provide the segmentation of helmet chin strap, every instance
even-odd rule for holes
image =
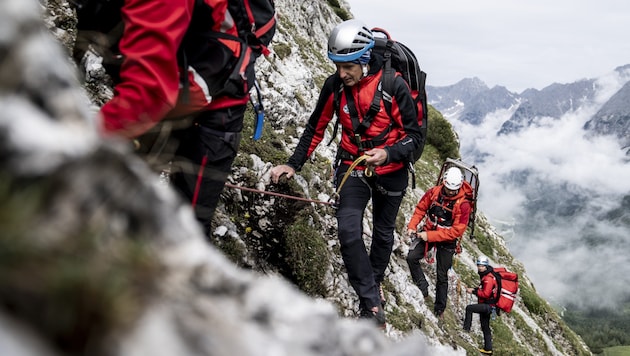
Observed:
[[[363,64],[362,67],[362,71],[363,77],[366,77],[368,73],[368,66],[367,64]]]

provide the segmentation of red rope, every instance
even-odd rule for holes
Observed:
[[[197,175],[196,183],[193,195],[192,202],[193,209],[196,205],[201,187],[202,179],[205,166],[206,165],[208,160],[208,156],[204,155],[202,162]]]
[[[313,203],[317,203],[321,204],[330,205],[333,203],[331,202],[324,202],[324,201],[308,199],[284,194],[267,191],[259,190],[257,189],[234,185],[226,182],[225,187],[258,193],[275,196],[291,199],[307,202]]]
[[[429,248],[429,244],[427,240],[425,243],[425,252],[424,256],[427,263],[431,264],[434,263],[434,258],[433,256],[429,257],[428,254]]]

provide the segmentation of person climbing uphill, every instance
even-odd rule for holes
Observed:
[[[278,165],[271,170],[271,179],[275,184],[283,174],[289,179],[299,170],[323,139],[327,126],[337,111],[342,133],[337,153],[335,181],[338,187],[344,176],[347,178],[339,191],[338,206],[336,213],[340,246],[349,281],[358,296],[360,317],[373,319],[380,327],[385,327],[386,321],[380,294],[380,284],[383,280],[393,247],[395,222],[402,199],[408,184],[407,157],[425,141],[417,121],[417,110],[406,82],[400,75],[396,75],[392,94],[392,117],[385,109],[383,100],[376,104],[381,106],[367,128],[359,132],[355,129],[361,123],[368,123],[366,116],[381,82],[383,57],[371,52],[375,42],[372,32],[360,21],[354,19],[343,22],[334,28],[328,40],[328,55],[337,68],[336,73],[329,76],[322,87],[318,101],[294,152],[286,164]],[[373,209],[373,234],[369,254],[363,239],[363,222],[364,212],[371,198]],[[362,160],[346,177],[346,173],[357,159]],[[335,91],[339,92],[338,107],[335,98]]]
[[[79,64],[86,52],[93,50],[103,58],[103,65],[114,82],[113,97],[101,107],[97,117],[98,126],[103,136],[115,136],[126,139],[135,144],[136,152],[149,162],[170,162],[170,182],[183,199],[190,202],[207,236],[211,236],[211,223],[225,183],[238,150],[246,107],[250,99],[249,89],[254,87],[256,58],[269,53],[267,46],[276,32],[274,1],[253,1],[137,0],[72,0],[77,12],[77,39],[74,50],[74,58]],[[242,68],[235,65],[242,59]],[[264,27],[258,23],[266,20]]]
[[[409,267],[413,282],[418,286],[426,301],[429,296],[428,283],[419,261],[433,248],[436,247],[437,272],[436,285],[436,296],[434,306],[434,312],[436,316],[441,317],[446,307],[448,287],[448,270],[452,267],[453,257],[456,251],[458,238],[462,237],[467,226],[471,209],[470,203],[465,197],[472,193],[472,188],[464,179],[461,170],[456,167],[450,167],[444,174],[442,183],[429,189],[422,197],[416,207],[408,225],[407,235],[415,240],[412,245],[406,259]],[[419,232],[417,227],[426,216],[426,220]]]
[[[466,293],[476,295],[479,303],[467,305],[465,312],[465,317],[463,326],[463,330],[470,333],[473,313],[478,313],[480,317],[480,323],[484,338],[484,347],[478,350],[483,354],[492,355],[492,335],[490,327],[490,322],[493,310],[496,307],[492,304],[496,297],[498,290],[498,285],[496,279],[491,272],[493,271],[493,267],[490,265],[488,257],[482,255],[478,258],[476,263],[481,284],[477,288],[466,288]]]

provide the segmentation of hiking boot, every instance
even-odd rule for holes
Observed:
[[[386,325],[386,320],[384,310],[380,305],[371,309],[361,309],[359,317],[363,319],[372,319],[377,326],[382,329],[385,329]]]
[[[381,285],[379,283],[379,294],[381,302],[382,307],[384,308],[386,303],[386,301],[383,289]]]
[[[424,289],[420,288],[424,301],[425,304],[429,303],[431,300],[429,293],[427,289]]]
[[[434,313],[436,317],[440,320],[443,320],[444,315],[444,311],[443,310],[437,311],[439,310],[435,310]]]
[[[491,350],[486,350],[483,348],[479,349],[480,352],[485,355],[492,355],[493,353],[493,351]]]
[[[434,309],[435,307],[434,301],[431,297],[427,296],[423,301],[424,305],[428,308],[426,309]]]

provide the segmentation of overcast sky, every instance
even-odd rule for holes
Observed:
[[[630,63],[630,41],[627,34],[630,21],[630,0],[531,0],[526,2],[513,0],[483,0],[479,1],[461,0],[422,1],[412,0],[347,0],[355,17],[363,21],[370,27],[381,27],[387,29],[394,38],[408,45],[420,60],[422,69],[428,73],[428,85],[437,86],[451,85],[464,78],[478,77],[491,87],[495,85],[501,85],[516,93],[528,88],[541,89],[553,83],[568,83],[585,78],[595,78],[610,72],[619,66]]]

